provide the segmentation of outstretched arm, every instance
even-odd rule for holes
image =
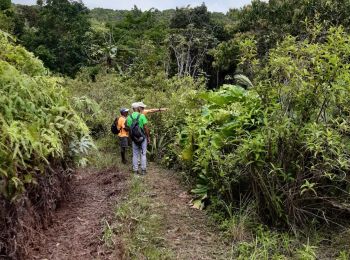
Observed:
[[[147,114],[159,112],[163,112],[168,110],[168,108],[160,108],[158,109],[148,109],[144,110],[144,113]]]

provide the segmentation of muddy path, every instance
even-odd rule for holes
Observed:
[[[130,185],[135,178],[142,182],[146,190],[137,195],[149,198],[147,208],[151,216],[158,216],[162,220],[159,224],[157,236],[162,240],[165,247],[172,254],[160,259],[231,259],[231,248],[222,237],[216,226],[209,219],[205,212],[193,209],[190,204],[191,196],[181,181],[177,173],[151,164],[147,176],[133,176],[124,166],[120,169],[113,167],[98,171],[91,169],[78,172],[72,184],[72,191],[69,195],[70,199],[62,203],[55,213],[52,222],[48,229],[39,234],[31,247],[31,259],[69,260],[110,259],[153,259],[146,256],[142,250],[138,252],[140,257],[132,257],[133,252],[129,252],[130,248],[123,239],[124,234],[114,234],[113,239],[113,247],[108,247],[103,239],[104,230],[108,223],[121,225],[126,223],[118,223],[115,212],[122,203],[129,200]]]
[[[60,206],[54,214],[51,226],[40,235],[37,236],[37,240],[32,245],[32,259],[52,259],[67,260],[73,259],[77,260],[90,259],[119,259],[122,254],[122,247],[117,248],[112,251],[107,249],[104,245],[102,238],[105,223],[113,217],[113,211],[119,199],[125,191],[126,185],[127,174],[120,171],[117,168],[113,167],[100,171],[86,170],[82,170],[78,172],[72,184],[72,192],[68,201],[62,202]]]

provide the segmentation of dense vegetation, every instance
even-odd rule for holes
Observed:
[[[248,258],[297,257],[293,249],[279,245],[280,235],[273,235],[259,223],[284,230],[291,229],[297,235],[304,228],[306,237],[310,236],[310,231],[324,227],[343,228],[348,226],[350,192],[349,177],[349,135],[350,35],[348,31],[350,12],[349,1],[308,0],[296,1],[272,0],[268,2],[256,0],[241,9],[232,9],[226,14],[208,12],[205,5],[161,11],[154,9],[142,11],[136,7],[130,11],[117,11],[101,9],[89,10],[79,2],[64,0],[39,1],[37,6],[12,5],[7,1],[0,1],[0,28],[8,33],[1,33],[0,50],[1,121],[0,172],[3,198],[13,202],[40,173],[47,173],[49,163],[68,162],[72,166],[77,153],[71,152],[90,145],[83,119],[102,149],[113,143],[107,129],[119,107],[126,106],[136,100],[141,100],[153,107],[168,107],[170,112],[151,116],[152,140],[149,153],[151,159],[182,172],[194,188],[193,192],[198,199],[193,202],[196,208],[208,208],[227,230],[235,226],[234,239],[241,243],[244,231],[236,232],[240,224],[255,229],[255,245],[242,243],[237,247],[237,257]],[[307,245],[297,255],[303,259],[315,259],[314,248]],[[43,67],[42,63],[18,44],[22,45],[41,59],[48,69],[62,78],[55,77]],[[271,238],[270,250],[266,250],[266,237]],[[74,96],[70,100],[66,92]],[[345,251],[340,255],[346,257]]]
[[[201,95],[206,102],[201,115],[191,115],[183,132],[185,139],[183,158],[192,161],[193,172],[197,172],[202,181],[200,191],[222,198],[227,203],[252,195],[259,214],[271,223],[278,224],[282,222],[292,225],[308,224],[310,219],[317,221],[339,223],[341,214],[348,213],[349,191],[348,177],[349,161],[347,118],[349,102],[347,93],[349,92],[348,51],[349,35],[341,28],[332,28],[326,33],[324,43],[315,43],[312,39],[299,42],[293,37],[288,37],[272,50],[264,63],[252,65],[258,78],[256,85],[252,86],[247,82],[248,90],[235,86],[225,86],[218,92],[207,92]],[[254,41],[242,42],[242,50],[248,45],[253,48],[248,51],[255,53]]]
[[[44,67],[41,61],[35,58],[33,54],[28,52],[22,47],[16,46],[12,37],[0,30],[0,131],[1,135],[0,142],[0,226],[2,231],[0,251],[1,255],[7,255],[15,257],[18,252],[24,252],[23,243],[28,243],[28,234],[15,232],[24,227],[18,221],[26,222],[19,210],[23,207],[29,211],[36,207],[34,214],[40,214],[45,218],[63,196],[63,191],[71,173],[71,168],[77,163],[82,162],[80,158],[92,145],[88,129],[83,121],[72,108],[66,92],[62,86],[62,79],[52,76]]]
[[[48,75],[48,71],[43,67],[42,63],[21,47],[17,47],[10,43],[11,37],[3,33],[0,35],[1,61],[1,115],[1,164],[2,180],[1,193],[7,198],[12,199],[23,190],[24,183],[30,184],[33,180],[32,174],[39,174],[44,171],[49,162],[61,158],[68,163],[68,157],[74,157],[78,153],[81,140],[88,137],[88,130],[84,123],[76,114],[69,104],[65,91],[60,86],[60,79]]]

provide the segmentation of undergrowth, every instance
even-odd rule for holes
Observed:
[[[98,149],[95,150],[91,152],[89,158],[88,158],[90,166],[98,170],[104,169],[110,167],[114,167],[120,164],[121,164],[119,157],[120,157],[119,152],[119,150],[117,138],[111,135],[108,135],[103,137],[96,140],[95,142]]]
[[[273,229],[262,224],[259,220],[254,208],[252,201],[243,199],[239,207],[235,208],[230,205],[226,205],[227,214],[223,214],[218,208],[223,206],[224,202],[220,201],[216,201],[207,208],[208,212],[211,217],[219,226],[227,240],[231,242],[232,248],[232,259],[289,259],[309,260],[310,259],[350,259],[350,246],[348,242],[350,238],[350,230],[334,231],[330,232],[327,226],[323,230],[317,229],[308,229],[294,233],[288,230],[283,230]]]
[[[348,105],[348,62],[343,54],[350,52],[348,47],[349,37],[340,27],[329,31],[327,41],[316,45],[311,39],[300,43],[290,36],[271,52],[266,64],[260,68],[254,54],[254,39],[243,41],[241,48],[247,57],[252,57],[251,64],[259,73],[252,83],[240,76],[240,80],[250,84],[226,85],[216,91],[205,91],[199,86],[200,82],[178,78],[168,79],[162,74],[146,78],[143,83],[127,77],[122,78],[111,74],[97,75],[97,82],[84,81],[84,73],[76,80],[71,82],[75,93],[85,92],[102,107],[101,122],[92,126],[97,129],[102,121],[104,127],[100,133],[104,133],[120,107],[128,106],[132,101],[142,100],[151,106],[167,106],[171,113],[150,115],[152,135],[153,139],[149,151],[150,158],[187,173],[189,182],[196,180],[198,185],[193,191],[197,196],[196,206],[202,208],[216,200],[225,201],[225,206],[216,208],[216,215],[228,211],[222,225],[234,243],[234,252],[238,258],[247,259],[293,258],[312,259],[322,251],[324,239],[303,230],[309,228],[316,228],[316,234],[325,223],[329,228],[337,227],[347,220],[349,196]],[[149,201],[142,196],[136,199],[132,193],[119,210],[117,216],[120,222],[127,221],[134,228],[118,232],[127,235],[128,252],[134,259],[141,256],[137,254],[142,246],[140,241],[131,239],[140,226],[153,229],[138,219],[143,217],[143,210],[127,211],[133,207],[146,210]],[[91,162],[98,167],[104,167],[119,159],[116,140],[106,137],[99,140],[104,148],[100,149],[96,160]],[[255,205],[249,208],[238,204],[242,195],[250,199]],[[348,254],[345,246],[331,256]],[[267,231],[265,225],[278,228],[283,231]],[[106,238],[110,229],[107,224]]]
[[[85,164],[85,157],[87,153],[94,145],[89,134],[89,130],[84,121],[78,114],[73,107],[64,86],[62,78],[54,77],[32,53],[17,45],[14,38],[0,30],[0,231],[0,256],[5,256],[11,259],[27,258],[31,241],[36,234],[34,230],[47,225],[50,221],[52,213],[57,206],[68,194],[70,181],[76,166]]]
[[[115,226],[114,231],[117,236],[121,236],[126,249],[125,253],[125,257],[133,259],[172,259],[172,255],[171,250],[167,249],[163,239],[160,235],[163,224],[163,220],[160,215],[152,213],[151,208],[156,206],[153,203],[141,178],[137,177],[133,177],[131,180],[130,189],[128,196],[128,198],[119,205],[116,210],[116,217],[117,221]]]

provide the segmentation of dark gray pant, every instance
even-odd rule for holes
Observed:
[[[126,156],[126,150],[128,146],[128,137],[119,137],[120,147],[121,153],[122,163],[126,164],[127,163]]]

